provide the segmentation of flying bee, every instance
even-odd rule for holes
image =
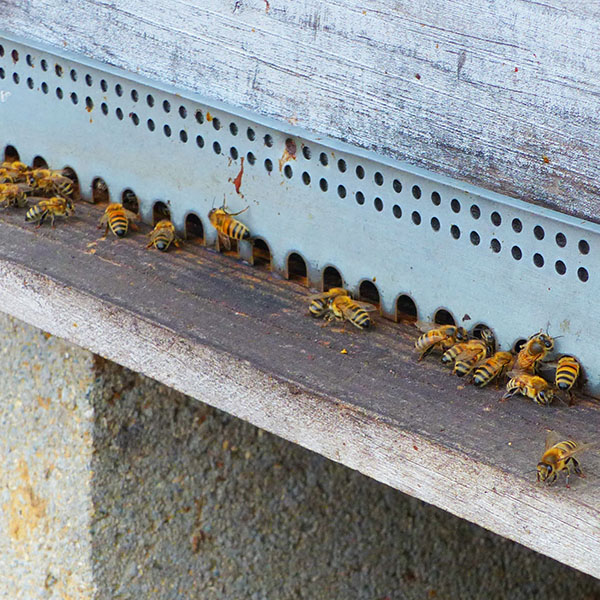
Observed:
[[[329,299],[329,307],[331,312],[332,318],[343,321],[349,321],[355,326],[360,329],[365,329],[371,327],[371,320],[368,313],[378,309],[374,305],[353,300],[347,295],[337,295]]]
[[[566,440],[560,441],[560,438],[556,432],[551,432],[546,436],[545,450],[537,467],[537,478],[538,482],[546,482],[549,486],[556,481],[558,475],[561,471],[566,470],[566,484],[569,488],[569,478],[571,467],[578,476],[585,478],[585,476],[581,470],[579,463],[573,456],[595,445],[596,444],[583,444],[570,440]]]
[[[463,327],[451,325],[439,325],[421,335],[415,343],[415,350],[420,353],[419,360],[421,360],[435,349],[444,352],[457,343],[466,342],[468,338],[467,332]]]
[[[483,387],[495,379],[503,376],[507,371],[511,369],[515,359],[515,353],[499,351],[494,354],[482,363],[475,371],[473,379],[473,384],[477,387]]]
[[[67,217],[73,214],[74,208],[70,200],[59,197],[53,197],[48,199],[43,199],[34,206],[26,213],[25,222],[39,222],[36,228],[39,228],[47,217],[50,216],[52,228],[54,225],[54,217],[61,216]]]
[[[517,394],[520,394],[529,398],[538,404],[549,405],[554,398],[554,391],[551,385],[542,377],[525,372],[521,372],[509,380],[506,386],[507,391],[501,400],[504,400]]]
[[[137,229],[137,227],[133,221],[138,218],[136,214],[126,209],[119,203],[110,203],[107,207],[99,222],[98,229],[101,229],[103,225],[106,225],[104,236],[108,235],[109,228],[116,237],[124,237],[127,233],[129,224],[131,224],[132,229]]]
[[[555,384],[558,389],[569,394],[569,395],[572,400],[572,389],[579,377],[581,368],[579,361],[574,356],[568,355],[560,356],[556,370],[555,377]]]
[[[538,364],[554,347],[554,339],[547,334],[541,331],[532,335],[522,347],[517,356],[514,366],[515,371],[533,372]]]
[[[227,212],[224,205],[217,209],[213,208],[208,215],[210,221],[213,226],[217,230],[219,246],[228,251],[231,249],[231,239],[240,240],[250,238],[250,232],[246,226],[234,217],[246,211],[248,207],[236,213],[231,213]]]
[[[171,221],[167,219],[163,219],[158,222],[150,234],[150,241],[147,246],[147,248],[153,246],[160,251],[167,251],[172,242],[178,248],[181,244],[181,240],[176,235],[174,226]]]
[[[329,301],[332,298],[336,296],[344,296],[342,295],[350,296],[349,291],[343,288],[334,287],[323,293],[315,295],[310,297],[311,301],[309,307],[309,311],[312,316],[316,318],[324,317],[326,314],[330,312]]]
[[[23,208],[28,205],[27,193],[31,192],[31,188],[24,184],[20,184],[0,183],[0,203],[4,208],[13,207]]]

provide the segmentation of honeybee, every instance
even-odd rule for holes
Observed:
[[[554,391],[551,385],[542,377],[528,373],[521,372],[509,380],[506,386],[507,391],[501,400],[504,400],[517,394],[521,394],[529,398],[538,404],[549,405],[554,398]]]
[[[440,325],[421,335],[415,343],[415,348],[420,354],[418,361],[421,360],[435,349],[444,352],[450,348],[455,344],[461,342],[466,342],[468,338],[467,332],[463,327],[451,325]]]
[[[330,311],[329,300],[335,296],[344,295],[350,296],[349,291],[343,288],[334,287],[323,293],[310,297],[311,301],[309,307],[309,311],[312,316],[316,318],[320,318],[324,316]]]
[[[10,206],[22,208],[28,204],[27,193],[31,191],[30,187],[24,184],[0,183],[0,204],[5,208],[12,207]]]
[[[29,177],[30,183],[35,193],[48,194],[59,194],[63,196],[71,196],[73,192],[73,182],[70,178],[65,176],[62,171],[40,168],[29,171]]]
[[[19,183],[27,181],[27,172],[16,169],[5,167],[0,167],[0,183]]]
[[[566,470],[566,484],[568,488],[569,477],[572,466],[575,473],[579,476],[584,478],[585,476],[581,470],[578,462],[573,456],[577,454],[595,445],[596,444],[583,444],[570,440],[558,441],[561,439],[556,432],[551,432],[546,436],[545,450],[540,461],[537,466],[537,480],[544,482],[550,485],[556,481],[558,475],[561,471]]]
[[[514,366],[515,371],[520,371],[533,372],[538,363],[554,348],[554,339],[541,331],[532,335],[522,347],[517,356]]]
[[[59,216],[67,217],[74,213],[74,208],[70,200],[60,197],[51,197],[51,198],[41,200],[26,213],[25,222],[35,222],[39,221],[37,228],[39,228],[47,217],[50,216],[52,228],[54,225],[54,217]]]
[[[137,229],[137,227],[133,221],[137,219],[137,215],[134,213],[126,209],[119,203],[110,203],[107,207],[99,223],[98,228],[101,229],[103,225],[107,225],[103,236],[106,236],[109,229],[118,237],[124,237],[127,233],[130,222],[132,229]]]
[[[580,375],[580,363],[574,356],[568,355],[564,355],[559,359],[555,375],[555,384],[558,389],[564,392],[568,392],[571,398],[572,396],[572,389]]]
[[[231,250],[231,239],[240,240],[250,238],[250,232],[246,226],[235,218],[232,218],[246,211],[248,207],[236,213],[228,213],[224,205],[217,209],[213,208],[208,215],[210,221],[217,231],[219,244],[226,250]]]
[[[359,329],[369,328],[371,325],[371,320],[368,313],[378,309],[373,305],[352,300],[348,295],[337,295],[329,300],[329,308],[334,319],[350,322]]]
[[[495,379],[500,377],[512,368],[515,358],[515,353],[499,351],[494,354],[482,363],[476,370],[473,377],[473,384],[477,387],[483,387]]]
[[[0,169],[5,169],[14,171],[18,171],[23,173],[29,170],[29,167],[25,164],[19,161],[3,161],[0,165]]]
[[[468,342],[468,347],[464,350],[456,357],[453,373],[460,377],[467,375],[485,359],[493,354],[495,349],[496,343],[495,337],[492,331],[486,327],[481,330],[481,339],[473,339]]]
[[[160,251],[167,251],[172,242],[178,248],[181,244],[181,240],[175,235],[175,228],[171,221],[167,219],[163,219],[158,222],[150,234],[150,241],[147,246],[147,248],[153,246]]]

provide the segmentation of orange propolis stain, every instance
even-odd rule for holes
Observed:
[[[244,157],[240,157],[240,170],[238,174],[234,180],[233,179],[233,183],[235,187],[236,193],[240,194],[240,189],[242,182],[242,178],[244,170]]]

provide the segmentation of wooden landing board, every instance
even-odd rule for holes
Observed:
[[[600,76],[596,45],[600,14],[595,2],[564,3],[559,1],[501,0],[482,3],[463,0],[386,1],[338,0],[228,0],[167,0],[111,2],[100,0],[3,0],[1,27],[7,31],[113,65],[281,121],[282,127],[299,125],[319,136],[329,136],[492,190],[597,221],[600,172],[600,116],[598,110]]]
[[[502,392],[494,388],[478,390],[449,374],[435,359],[416,362],[412,344],[419,332],[412,326],[379,320],[375,329],[362,332],[349,325],[327,327],[307,314],[307,289],[194,244],[165,254],[145,249],[147,227],[125,239],[103,238],[96,227],[103,207],[78,203],[76,217],[37,229],[23,221],[24,211],[8,210],[0,213],[0,305],[5,312],[146,375],[394,487],[600,578],[600,454],[590,452],[581,459],[587,479],[573,478],[571,490],[562,482],[551,489],[535,483],[534,468],[542,453],[547,428],[584,441],[599,439],[600,410],[597,403],[582,399],[571,409],[559,403],[546,409],[519,397],[499,404]],[[524,336],[539,326],[524,322]]]

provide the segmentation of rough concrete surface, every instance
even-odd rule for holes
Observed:
[[[337,599],[384,600],[428,598],[600,598],[599,581],[394,490],[132,372],[7,317],[1,316],[0,446],[4,461],[0,476],[0,597],[21,599],[53,598],[250,600]]]

